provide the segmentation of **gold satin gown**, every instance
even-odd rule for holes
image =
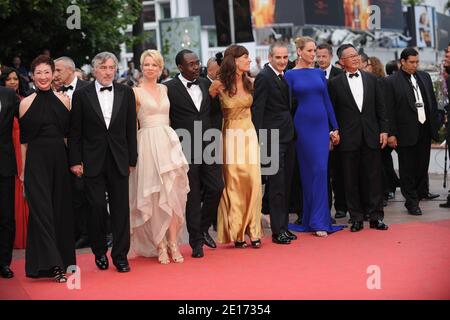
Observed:
[[[227,93],[219,94],[223,116],[222,139],[223,145],[223,175],[225,186],[219,205],[217,226],[219,243],[226,243],[238,241],[245,241],[245,234],[253,241],[261,238],[261,216],[262,194],[260,167],[260,151],[256,131],[251,119],[251,108],[253,99],[251,94],[229,97]]]

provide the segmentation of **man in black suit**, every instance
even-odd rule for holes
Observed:
[[[288,49],[286,45],[281,43],[273,43],[269,49],[269,63],[257,74],[254,85],[255,89],[252,110],[252,119],[259,136],[260,145],[266,144],[270,153],[273,145],[278,144],[278,154],[270,154],[273,167],[274,161],[278,161],[278,171],[274,174],[267,176],[266,189],[268,193],[268,203],[272,233],[272,242],[279,244],[289,244],[298,237],[288,230],[289,214],[289,195],[291,187],[291,179],[295,156],[295,149],[293,144],[294,132],[294,127],[291,115],[291,104],[288,84],[284,77],[284,71],[288,63]],[[272,130],[279,132],[279,141],[271,141]],[[261,129],[267,130],[267,135],[262,134]]]
[[[82,177],[78,177],[73,174],[71,176],[73,209],[75,222],[75,235],[76,247],[77,249],[86,247],[89,245],[87,225],[87,221],[89,214],[89,209],[87,199],[84,190],[84,181]],[[80,80],[75,76],[75,63],[71,58],[63,56],[55,60],[55,65],[54,80],[61,84],[59,91],[65,92],[69,97],[72,105],[72,99],[74,91],[79,89],[89,84],[91,82]]]
[[[417,71],[419,60],[419,53],[413,48],[405,48],[401,54],[401,70],[386,79],[386,100],[388,107],[390,122],[389,145],[398,151],[401,191],[406,200],[405,205],[410,215],[422,215],[419,205],[420,199],[425,198],[428,191],[427,184],[431,145],[431,138],[437,140],[439,124],[436,100],[430,75],[425,72]]]
[[[19,100],[16,94],[13,90],[6,88],[0,86],[0,276],[4,278],[11,278],[15,275],[9,266],[12,260],[12,256],[15,234],[14,189],[15,191],[14,178],[17,173],[17,166],[12,136],[13,122],[14,117],[18,115]]]
[[[135,97],[131,88],[113,82],[118,63],[117,59],[112,53],[103,52],[96,55],[92,62],[96,81],[74,92],[71,113],[71,124],[69,138],[69,156],[71,171],[79,177],[84,176],[86,194],[91,210],[88,224],[89,236],[97,267],[102,270],[107,269],[109,264],[106,256],[107,248],[105,228],[105,219],[106,205],[105,192],[108,192],[113,236],[112,260],[118,272],[129,272],[130,268],[127,259],[130,243],[129,193],[128,180],[130,171],[136,166],[137,156],[136,109]]]
[[[191,257],[198,258],[204,257],[203,246],[205,238],[209,236],[206,232],[211,224],[211,217],[217,210],[224,186],[222,178],[222,166],[216,162],[212,163],[203,158],[203,152],[207,144],[203,140],[204,132],[211,128],[211,98],[209,94],[209,84],[207,79],[199,78],[200,66],[198,55],[189,50],[182,50],[176,56],[176,61],[180,74],[164,84],[168,87],[168,95],[170,102],[170,121],[173,128],[182,139],[183,150],[190,164],[188,174],[190,189],[186,205],[186,219],[190,245],[193,249]],[[203,206],[201,191],[204,187]],[[220,138],[215,140],[218,146]]]
[[[340,147],[343,168],[346,199],[348,209],[352,219],[351,232],[357,232],[364,228],[364,212],[367,208],[370,217],[370,227],[379,230],[387,230],[388,226],[384,224],[381,151],[387,145],[388,131],[388,124],[386,108],[382,99],[383,95],[380,85],[376,77],[371,74],[358,70],[360,63],[360,56],[352,44],[345,44],[340,47],[337,52],[341,65],[345,67],[345,72],[335,77],[329,81],[329,93],[334,106],[336,117],[340,128],[339,133],[341,138]],[[369,199],[368,208],[363,207],[364,194],[367,194]],[[359,187],[369,188],[366,193]]]
[[[218,96],[211,99],[211,109],[210,113],[211,123],[211,128],[214,128],[218,130],[222,130],[222,112],[219,98]],[[219,72],[222,55],[223,54],[219,53],[214,57],[210,58],[207,63],[207,70],[206,79],[209,83],[210,86],[213,81],[217,79],[218,73]],[[212,248],[216,248],[216,244],[212,238],[209,234],[209,226],[204,225],[203,231],[205,236],[205,244]],[[211,220],[214,230],[217,230],[217,211],[212,213]]]
[[[347,210],[345,195],[344,179],[343,174],[341,157],[339,149],[339,146],[335,146],[333,150],[330,152],[329,161],[329,176],[330,184],[334,194],[334,206],[336,211],[335,216],[336,219],[345,217]],[[331,62],[333,55],[333,49],[331,45],[327,43],[323,43],[318,45],[316,50],[317,64],[325,73],[326,80],[332,79],[343,72],[342,70],[333,66]],[[329,204],[331,209],[332,201],[332,195],[330,189],[329,196]]]

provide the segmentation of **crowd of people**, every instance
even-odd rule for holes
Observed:
[[[290,62],[287,44],[278,41],[270,45],[267,64],[252,78],[249,51],[243,45],[231,45],[224,52],[209,60],[204,75],[198,55],[188,49],[180,50],[175,59],[179,72],[174,78],[161,77],[165,70],[163,57],[157,50],[145,50],[140,58],[140,72],[130,65],[123,84],[117,82],[118,59],[110,52],[98,53],[92,61],[94,81],[85,81],[70,57],[53,58],[40,54],[31,64],[29,74],[15,58],[14,67],[2,67],[0,80],[0,276],[11,279],[14,274],[10,267],[14,242],[26,248],[25,274],[28,278],[51,277],[57,282],[66,282],[66,268],[76,264],[76,249],[89,243],[99,270],[109,269],[108,242],[112,242],[111,260],[118,272],[130,272],[129,260],[138,256],[156,257],[161,264],[182,263],[184,258],[179,248],[183,231],[187,229],[193,259],[204,257],[203,245],[217,248],[216,242],[231,243],[237,248],[262,248],[262,217],[270,223],[273,244],[287,245],[298,239],[296,232],[309,232],[321,238],[346,228],[335,221],[350,215],[350,232],[360,232],[367,220],[371,229],[386,231],[389,227],[384,221],[384,208],[400,186],[408,214],[421,216],[420,201],[437,197],[429,192],[428,171],[431,141],[442,126],[430,75],[418,70],[419,54],[414,48],[403,49],[399,61],[391,61],[384,67],[378,58],[362,56],[352,44],[344,44],[337,49],[338,64],[332,66],[333,48],[327,43],[317,45],[311,37],[298,37],[295,42],[299,59]],[[395,173],[391,153],[398,152],[400,177]],[[445,60],[447,83],[450,65],[450,45]],[[289,223],[289,213],[298,213],[296,223]],[[209,233],[211,225],[218,231],[216,241]],[[267,151],[272,161],[268,164],[262,160]],[[266,173],[267,165],[276,167],[275,172]],[[29,91],[28,80],[33,82],[33,91]],[[333,201],[336,215],[330,214]],[[443,207],[450,207],[450,197]]]

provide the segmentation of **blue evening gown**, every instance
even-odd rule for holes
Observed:
[[[329,138],[330,127],[334,130],[338,128],[332,105],[328,94],[327,81],[322,69],[304,69],[295,69],[287,71],[285,76],[293,96],[297,99],[297,108],[294,118],[295,129],[297,134],[296,147],[303,191],[303,212],[302,225],[289,224],[289,229],[295,231],[306,232],[325,231],[329,233],[341,230],[345,226],[332,226],[328,199],[328,176]]]

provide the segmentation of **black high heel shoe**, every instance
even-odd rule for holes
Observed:
[[[261,241],[262,240],[258,239],[253,241],[251,241],[251,244],[253,248],[260,248],[261,246]]]
[[[247,243],[244,241],[235,241],[235,247],[238,248],[245,248],[247,247]]]
[[[59,283],[63,283],[67,282],[67,279],[64,273],[60,267],[56,266],[55,268],[54,266],[52,273],[53,273],[53,277],[55,281],[55,282]]]

